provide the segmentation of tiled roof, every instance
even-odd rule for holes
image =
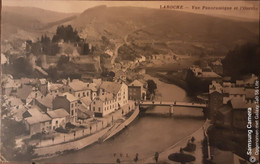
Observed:
[[[85,119],[90,118],[94,116],[94,112],[87,110],[82,111],[82,110],[79,109],[78,112],[78,118],[81,119]]]
[[[88,97],[84,97],[80,99],[82,103],[83,103],[88,106],[89,105],[91,104],[92,100]]]
[[[106,81],[102,83],[100,87],[101,88],[105,90],[105,91],[113,94],[117,94],[119,91],[122,85],[122,84],[114,82],[110,82]]]
[[[63,86],[63,84],[58,84],[54,83],[56,84],[50,84],[49,89],[49,90],[54,91],[52,90],[57,90]]]
[[[33,108],[29,109],[25,112],[27,112],[32,116],[30,117],[25,118],[25,119],[30,125],[42,122],[50,121],[51,119],[48,115],[41,112],[40,112],[38,108]]]
[[[69,87],[73,88],[72,89],[72,90],[77,91],[86,90],[87,88],[87,83],[85,83],[82,81],[76,79],[74,80],[73,81],[69,83]]]
[[[71,101],[69,102],[76,101],[79,99],[77,98],[73,95],[67,92],[65,93],[63,93],[62,96],[65,96],[67,100]]]
[[[113,94],[111,93],[107,93],[103,95],[100,95],[99,98],[103,101],[107,101],[115,99],[114,98]]]
[[[32,91],[33,87],[29,85],[23,85],[22,87],[17,89],[17,95],[20,99],[24,100],[29,96]]]
[[[134,80],[133,82],[128,85],[131,86],[139,86],[143,87],[143,83],[138,80]]]
[[[18,106],[23,104],[23,101],[22,103],[21,99],[14,97],[10,97],[5,101],[9,104],[10,104],[10,106]],[[10,102],[10,103],[9,103],[9,102]]]
[[[52,109],[53,108],[53,104],[52,104],[54,97],[54,96],[50,94],[46,94],[48,95],[41,97],[43,98],[40,97],[36,99],[38,102],[47,107]]]
[[[69,114],[65,109],[61,108],[59,109],[57,109],[52,111],[48,111],[47,114],[52,118],[62,118],[68,116],[69,116]]]

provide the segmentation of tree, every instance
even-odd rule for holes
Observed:
[[[227,56],[222,60],[224,72],[225,74],[233,77],[234,78],[238,78],[244,75],[250,74],[253,73],[257,75],[259,75],[259,71],[260,67],[259,68],[260,52],[260,48],[259,44],[255,43],[247,43],[241,46],[238,46],[234,49],[228,52]]]
[[[74,28],[70,25],[66,26],[66,27],[63,25],[57,27],[56,33],[53,37],[52,40],[54,42],[58,42],[63,39],[65,43],[66,42],[79,42],[80,40],[80,38],[77,31],[73,29]]]
[[[155,94],[155,90],[157,89],[157,84],[152,80],[147,80],[148,88],[149,93],[151,94]]]

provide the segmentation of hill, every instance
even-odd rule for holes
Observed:
[[[195,51],[199,54],[206,50],[207,54],[224,55],[229,49],[237,44],[257,40],[258,32],[258,22],[250,22],[226,19],[223,18],[185,12],[169,10],[163,10],[135,7],[113,7],[100,6],[86,10],[70,23],[75,26],[81,34],[91,40],[97,40],[104,36],[110,39],[118,39],[123,40],[124,38],[131,43],[136,45],[133,49],[144,48],[147,44],[159,49],[170,49],[178,53],[184,53],[191,54]]]
[[[40,36],[44,33],[51,35],[55,32],[57,25],[64,24],[70,24],[79,31],[80,36],[86,39],[93,44],[99,44],[103,35],[112,42],[120,44],[125,43],[130,48],[138,51],[138,54],[143,54],[146,48],[153,51],[149,53],[158,53],[172,51],[178,54],[194,54],[201,55],[205,54],[214,55],[224,55],[237,44],[248,42],[255,42],[258,38],[258,22],[250,22],[226,19],[223,18],[185,12],[170,10],[164,10],[136,7],[112,7],[100,6],[85,10],[80,14],[69,14],[50,11],[37,8],[23,7],[8,7],[4,6],[2,13],[2,39],[11,38],[19,38],[26,39],[31,37],[35,38]]]
[[[3,6],[2,9],[2,21],[1,19],[2,27],[1,25],[2,31],[2,39],[10,39],[8,40],[17,39],[35,39],[35,38],[40,36],[42,32],[48,28],[49,28],[55,25],[63,23],[74,18],[75,13],[62,13],[31,7],[17,7]]]

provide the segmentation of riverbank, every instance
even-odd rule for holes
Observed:
[[[171,145],[173,145],[185,137],[191,134],[202,126],[205,120],[184,117],[182,116],[203,116],[201,109],[192,109],[185,107],[180,107],[174,111],[174,117],[155,117],[139,115],[129,126],[104,142],[97,144],[93,144],[85,148],[60,155],[56,157],[43,160],[40,162],[75,163],[115,163],[119,158],[121,162],[128,161],[127,163],[134,163],[133,159],[134,159],[137,152],[139,155],[139,159],[144,159],[154,155],[155,152],[161,152],[166,149]],[[172,84],[165,83],[154,77],[147,75],[146,79],[153,79],[157,84],[157,89],[161,96],[160,98],[167,101],[171,101],[173,100],[186,102],[190,100],[185,91],[177,86]],[[151,111],[155,110],[155,112],[169,111],[169,107],[162,107],[158,106],[153,109],[148,109]],[[182,117],[179,120],[178,117]]]
[[[181,148],[184,148],[192,137],[196,138],[195,139],[194,144],[196,145],[196,149],[195,152],[189,153],[184,151],[184,153],[194,156],[196,158],[194,162],[200,164],[204,163],[203,162],[203,152],[202,141],[203,141],[205,136],[205,132],[209,126],[210,124],[209,120],[206,120],[204,124],[198,129],[191,134],[185,137],[179,141],[175,144],[165,150],[161,152],[159,152],[159,158],[158,162],[161,163],[166,163],[177,164],[180,162],[176,162],[169,160],[168,156],[171,154],[175,153],[179,153]],[[154,156],[150,156],[150,157],[140,160],[143,163],[155,163]]]
[[[103,142],[111,138],[115,135],[121,131],[135,120],[139,113],[139,108],[140,107],[136,106],[133,113],[127,118],[122,122],[117,122],[116,119],[114,123],[112,126],[108,126],[92,134],[85,137],[83,137],[79,139],[67,142],[60,143],[58,144],[41,147],[37,147],[33,150],[37,156],[37,158],[33,160],[40,160],[46,158],[48,158],[63,154],[65,152],[69,152],[79,150],[83,148],[91,145],[98,142]]]

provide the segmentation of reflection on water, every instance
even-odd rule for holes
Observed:
[[[67,162],[86,163],[115,162],[118,157],[122,161],[126,160],[131,162],[134,158],[136,153],[140,154],[139,155],[139,159],[145,158],[154,155],[155,152],[160,152],[166,149],[177,142],[184,137],[190,134],[194,131],[198,129],[203,123],[203,119],[195,119],[186,117],[178,118],[178,116],[188,116],[186,115],[195,116],[202,116],[202,112],[200,109],[176,108],[174,112],[175,117],[150,117],[148,116],[140,117],[134,122],[130,126],[115,137],[103,143],[93,145],[78,151],[68,153],[61,156],[50,159],[44,160],[44,162],[50,161],[53,162]],[[175,100],[180,101],[187,101],[188,99],[184,90],[174,85],[164,83],[154,78],[152,78],[156,81],[158,90],[159,90],[164,100],[170,100],[174,97]],[[163,111],[168,112],[168,107],[157,107],[150,111],[159,112]]]

